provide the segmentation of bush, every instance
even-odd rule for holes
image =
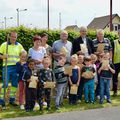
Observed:
[[[17,28],[12,28],[4,30],[0,30],[0,45],[4,42],[6,41],[6,37],[9,32],[13,30],[17,32],[18,34],[18,39],[17,41],[21,43],[25,49],[26,50],[28,51],[30,47],[34,46],[33,45],[33,41],[32,39],[35,34],[39,34],[40,35],[45,32],[46,33],[48,34],[49,38],[48,44],[51,45],[52,45],[53,42],[59,39],[60,33],[60,31],[56,30],[50,30],[49,32],[46,30],[38,29],[34,28],[34,29],[27,28],[23,26],[21,26]],[[72,42],[74,38],[78,37],[79,35],[80,34],[72,31],[68,31],[69,35],[69,36],[68,40]],[[105,37],[109,38],[111,42],[112,41],[115,40],[117,37],[117,35],[113,33],[107,32],[105,33]],[[88,31],[88,35],[87,36],[92,39],[95,39],[96,37],[96,32],[94,31],[90,31],[92,30]],[[0,67],[2,63],[3,62],[0,62]]]

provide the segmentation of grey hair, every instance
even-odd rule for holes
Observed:
[[[102,29],[98,29],[97,32],[97,36],[99,33],[103,33],[104,35],[104,30]]]

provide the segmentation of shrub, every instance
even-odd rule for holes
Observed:
[[[0,45],[4,42],[6,41],[6,37],[9,32],[14,30],[15,31],[18,33],[18,39],[17,41],[21,43],[26,50],[28,51],[29,48],[33,46],[33,41],[32,39],[35,34],[39,34],[40,35],[45,32],[46,33],[48,34],[48,40],[49,38],[48,43],[50,45],[52,45],[53,42],[59,39],[60,33],[60,31],[58,30],[50,30],[49,32],[46,30],[38,29],[34,28],[34,29],[27,28],[23,26],[21,26],[17,28],[12,28],[4,30],[0,30]],[[68,31],[69,36],[68,40],[72,42],[74,39],[75,38],[79,36],[79,33],[78,32]],[[109,32],[106,32],[105,34],[105,38],[106,37],[112,41],[116,39],[117,37],[117,35],[113,33]],[[88,34],[87,36],[92,39],[95,39],[96,37],[96,32],[91,30],[90,31],[89,29]],[[3,66],[2,65],[2,61],[1,63],[0,61],[0,66]],[[0,74],[2,70],[1,69],[2,67],[0,67],[0,72]]]

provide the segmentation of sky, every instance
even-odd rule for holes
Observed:
[[[61,29],[64,29],[66,26],[73,25],[77,24],[79,27],[82,26],[87,26],[95,17],[106,16],[104,15],[109,15],[110,11],[109,13],[110,6],[109,8],[110,2],[109,4],[110,0],[49,0],[50,2],[50,29],[59,29],[59,13],[61,13]],[[20,14],[20,25],[25,25],[26,27],[35,28],[33,27],[40,28],[47,28],[47,0],[0,0],[0,28],[4,28],[4,21],[4,17],[9,18],[9,17],[13,17],[13,19],[7,19],[6,23],[7,27],[13,27],[17,26],[17,13],[16,9],[19,8],[20,10],[27,9],[27,11],[21,11]],[[113,0],[113,14],[116,13],[120,16],[120,0]]]

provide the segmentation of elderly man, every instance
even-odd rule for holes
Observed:
[[[53,57],[56,63],[56,61],[60,58],[58,57],[65,56],[66,58],[66,64],[69,63],[70,63],[70,59],[72,48],[72,44],[69,40],[68,42],[68,32],[66,31],[62,31],[60,35],[60,40],[58,40],[54,42],[52,47],[53,53]]]
[[[115,71],[116,71],[114,75],[113,76],[113,93],[114,91],[113,96],[116,96],[117,95],[118,81],[118,75],[120,71],[120,28],[118,32],[118,36],[119,38],[118,39],[113,41],[112,43],[113,51],[113,62],[115,67]]]
[[[97,38],[93,40],[93,48],[94,48],[94,53],[98,55],[105,53],[105,52],[109,52],[111,57],[112,57],[112,46],[111,46],[110,40],[108,38],[104,38],[104,31],[102,29],[97,30]],[[98,47],[101,48],[101,50],[100,49],[98,50]],[[100,46],[100,44],[103,44]],[[102,49],[103,49],[103,50]]]
[[[93,44],[92,46],[92,40],[86,37],[87,33],[87,28],[85,27],[80,27],[80,37],[76,38],[73,42],[73,49],[72,53],[75,54],[84,54],[86,56],[91,55],[89,54],[93,53],[93,48],[92,50],[93,46],[92,48]]]
[[[97,32],[97,38],[93,40],[93,46],[94,52],[98,57],[102,56],[105,52],[109,52],[112,59],[112,47],[109,39],[108,38],[104,38],[104,31],[102,29],[98,29]],[[96,90],[96,95],[99,99],[100,91],[100,84],[99,75],[98,77],[98,82]]]
[[[6,87],[8,87],[9,80],[11,80],[11,83],[12,87],[11,85],[10,99],[10,103],[14,103],[15,99],[15,93],[17,89],[18,83],[18,77],[16,71],[16,64],[19,60],[19,54],[22,53],[20,52],[24,50],[21,44],[17,42],[16,41],[17,37],[17,33],[14,31],[13,30],[10,34],[10,38],[9,42],[7,43],[8,42],[3,42],[5,43],[1,44],[0,49],[0,59],[3,59],[3,68],[2,73],[3,71],[2,76],[4,82],[5,78],[5,62],[7,58],[7,72]],[[4,107],[4,102],[3,98],[4,94],[4,90],[2,87],[0,98],[0,105],[1,103]],[[6,49],[8,43],[8,45],[8,54],[6,54]],[[4,88],[4,83],[3,86]]]

